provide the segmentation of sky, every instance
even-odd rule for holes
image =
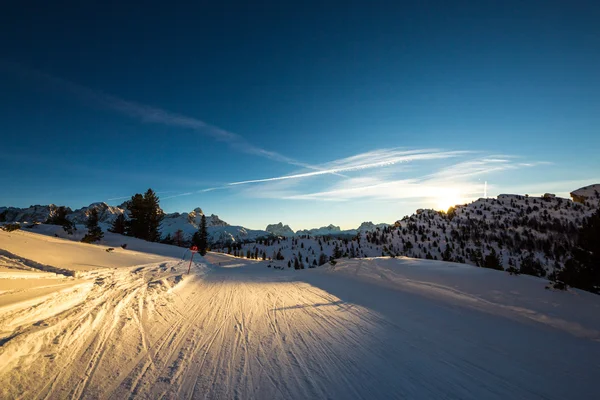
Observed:
[[[0,21],[0,205],[24,207],[52,203],[78,208],[100,200],[115,205],[151,187],[158,192],[165,212],[185,212],[198,207],[232,224],[258,229],[280,221],[296,230],[335,224],[347,230],[367,221],[391,223],[421,208],[444,209],[453,204],[502,193],[538,194],[549,192],[564,196],[582,186],[600,181],[600,5],[597,1],[437,1],[171,2],[60,2],[12,2],[3,6]]]

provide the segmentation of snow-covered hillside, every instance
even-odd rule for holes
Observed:
[[[581,203],[588,206],[598,208],[600,205],[600,184],[593,184],[588,186],[581,188],[570,193],[573,201]]]
[[[209,240],[213,243],[222,243],[242,241],[251,241],[261,237],[269,236],[270,232],[248,229],[241,226],[231,226],[214,214],[206,217]],[[199,207],[188,213],[175,213],[165,214],[160,230],[163,237],[169,236],[173,237],[177,231],[181,231],[184,240],[189,241],[194,233],[198,230],[203,212]],[[128,218],[126,203],[116,206],[111,206],[103,202],[99,202],[73,211],[67,207],[67,218],[75,224],[85,224],[91,209],[98,210],[100,226],[107,231],[117,216],[123,214]],[[58,206],[52,204],[44,206],[37,205],[22,209],[11,207],[0,207],[0,223],[9,223],[13,222],[26,223],[44,223],[48,218],[56,213]]]
[[[133,265],[119,253],[106,253],[101,246],[69,242],[21,231],[11,237],[20,256],[0,256],[0,398],[237,398],[282,399],[332,398],[350,399],[433,398],[479,399],[535,398],[546,399],[596,399],[598,359],[600,355],[600,296],[576,290],[558,291],[545,289],[542,279],[445,262],[390,257],[341,260],[334,266],[305,270],[268,268],[274,262],[249,260],[209,252],[204,260],[199,258],[187,275],[188,262],[166,258],[148,263],[146,257],[165,251],[165,245],[145,242],[152,255],[140,255],[141,265]],[[74,251],[83,263],[97,266],[80,279],[63,277],[30,269],[31,259],[39,256],[71,264]],[[39,255],[37,240],[54,239]]]
[[[247,257],[283,258],[293,266],[298,259],[299,268],[319,265],[333,256],[337,249],[337,257],[370,257],[386,255],[453,261],[492,268],[505,269],[512,267],[525,274],[545,276],[561,269],[570,255],[571,248],[577,237],[577,231],[583,221],[597,209],[596,185],[573,192],[588,196],[583,204],[548,194],[541,197],[533,197],[525,195],[500,195],[496,198],[481,199],[466,205],[459,205],[446,212],[423,209],[396,222],[394,226],[366,226],[375,229],[363,230],[355,237],[337,239],[335,235],[322,237],[307,234],[302,236],[263,240],[236,246],[219,248],[220,251]]]

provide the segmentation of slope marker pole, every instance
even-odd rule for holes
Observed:
[[[191,257],[189,265],[187,274],[189,275],[190,273],[192,263],[194,254],[198,251],[198,250],[197,246],[192,246],[190,249],[191,253]]]

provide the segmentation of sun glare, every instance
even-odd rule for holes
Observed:
[[[447,211],[451,207],[460,204],[464,203],[464,199],[459,195],[458,191],[452,190],[448,190],[441,194],[435,199],[436,205],[436,209],[440,211]]]
[[[437,208],[437,210],[442,211],[448,211],[449,208],[458,204],[462,204],[462,203],[461,199],[457,197],[458,198],[448,198],[438,199]]]

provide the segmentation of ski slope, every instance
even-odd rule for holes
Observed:
[[[0,310],[0,398],[193,398],[290,399],[323,398],[342,399],[439,398],[462,399],[597,399],[597,381],[600,371],[600,296],[578,291],[560,292],[544,289],[544,280],[456,264],[421,260],[379,258],[359,260],[340,260],[336,265],[308,270],[267,268],[270,264],[211,252],[192,266],[192,274],[186,275],[189,260],[166,259],[141,265],[90,270],[77,288],[57,292],[37,303],[34,298]],[[90,263],[98,255],[88,244]]]

